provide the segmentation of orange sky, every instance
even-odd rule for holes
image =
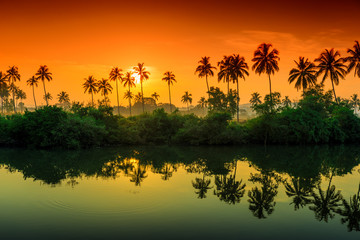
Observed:
[[[289,96],[293,99],[298,99],[300,95],[295,88],[287,83],[289,70],[294,66],[293,60],[303,56],[314,59],[326,48],[335,48],[345,55],[346,49],[354,45],[354,40],[360,40],[360,18],[358,14],[360,7],[360,0],[344,0],[340,2],[331,0],[324,1],[318,0],[290,1],[286,0],[270,1],[259,0],[255,1],[145,1],[141,0],[125,2],[121,1],[62,1],[14,1],[1,4],[0,71],[6,71],[8,67],[14,65],[18,66],[22,79],[18,85],[27,92],[26,105],[33,105],[31,88],[25,85],[26,80],[34,74],[40,65],[47,64],[55,79],[47,85],[47,90],[55,97],[61,91],[67,91],[70,95],[71,100],[90,102],[91,96],[83,94],[82,84],[85,77],[92,74],[97,78],[107,78],[112,67],[117,66],[125,70],[143,61],[151,73],[150,79],[144,83],[144,95],[149,96],[155,91],[160,94],[159,102],[168,102],[168,91],[166,83],[161,80],[164,71],[173,71],[178,82],[172,88],[172,102],[179,106],[185,106],[179,100],[186,90],[192,93],[195,103],[206,94],[205,80],[197,78],[193,73],[201,56],[210,56],[214,66],[225,55],[236,53],[244,56],[250,67],[254,50],[262,42],[272,43],[280,52],[280,70],[273,78],[273,90]],[[257,91],[262,94],[268,93],[268,81],[266,76],[259,76],[251,72],[245,83],[240,81],[240,91],[241,103],[247,103],[252,92]],[[354,93],[359,93],[360,79],[355,79],[351,73],[336,89],[338,96],[347,97]],[[36,91],[37,102],[44,103],[42,85]],[[227,86],[218,83],[215,77],[209,80],[211,85],[219,86],[225,90]],[[116,103],[115,91],[110,97],[112,104]],[[126,106],[128,102],[121,98],[121,104]],[[140,92],[140,87],[135,87],[134,93]],[[123,97],[124,89],[120,88],[119,94]],[[331,86],[327,82],[326,89]]]

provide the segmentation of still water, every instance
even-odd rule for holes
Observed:
[[[355,146],[273,147],[252,146],[246,147],[152,147],[128,147],[74,151],[50,151],[7,149],[0,149],[0,239],[230,239],[359,239],[360,209],[359,187],[360,179],[360,148]]]

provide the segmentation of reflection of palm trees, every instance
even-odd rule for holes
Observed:
[[[203,178],[195,178],[195,181],[192,181],[192,184],[193,186],[197,191],[194,192],[199,196],[197,197],[201,199],[206,198],[206,194],[208,190],[212,188],[211,186],[210,188],[211,180],[209,179],[205,179],[205,174],[203,174]]]
[[[336,191],[335,185],[331,185],[331,183],[333,175],[331,175],[328,187],[326,191],[323,191],[320,186],[320,184],[318,184],[317,188],[319,192],[319,196],[314,192],[312,192],[312,196],[313,198],[310,202],[314,205],[309,207],[309,209],[315,212],[315,218],[319,221],[323,221],[328,222],[329,217],[332,218],[336,215],[332,212],[335,212],[337,208],[341,205],[340,201],[342,200],[342,196],[340,192],[341,191]]]
[[[235,176],[230,176],[228,179],[225,175],[221,177],[217,176],[216,175],[215,180],[216,189],[214,190],[214,194],[222,201],[227,202],[225,203],[232,204],[239,203],[245,192],[245,188],[246,184],[241,182],[243,181],[242,180],[238,181],[235,181]]]
[[[312,191],[312,189],[313,185],[307,185],[307,184],[303,179],[297,178],[292,178],[290,183],[289,184],[286,180],[284,184],[286,191],[285,189],[286,194],[288,197],[292,197],[292,202],[294,205],[294,210],[298,210],[300,208],[298,207],[303,207],[309,203],[310,203],[308,196],[309,198]]]
[[[339,209],[338,208],[337,213],[344,217],[340,219],[342,223],[347,223],[348,230],[349,232],[354,230],[356,231],[360,231],[360,195],[359,197],[360,191],[360,186],[359,184],[358,192],[350,198],[350,202],[348,202],[344,199],[342,200],[344,208],[343,209]]]
[[[146,168],[142,166],[139,164],[137,168],[135,168],[129,176],[131,177],[130,181],[135,183],[135,186],[140,186],[142,181],[147,177],[146,172]]]

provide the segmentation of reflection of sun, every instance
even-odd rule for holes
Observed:
[[[136,73],[132,73],[132,77],[135,78],[135,84],[141,83],[140,82],[140,76]]]

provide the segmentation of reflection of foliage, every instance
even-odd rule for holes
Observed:
[[[142,181],[147,177],[146,172],[146,167],[143,166],[139,164],[137,168],[135,168],[129,176],[131,177],[131,179],[130,181],[135,183],[135,186],[140,186]]]
[[[235,180],[235,175],[233,176],[228,176],[230,177],[222,176],[221,177],[217,176],[215,177],[215,181],[216,189],[214,190],[214,194],[222,201],[227,202],[225,203],[232,204],[239,203],[245,192],[245,188],[246,184],[241,182],[243,181],[242,180],[238,181]]]
[[[266,218],[266,214],[269,215],[273,213],[276,204],[275,200],[275,196],[277,195],[278,182],[282,180],[279,175],[275,174],[271,172],[266,172],[259,174],[251,174],[249,181],[261,183],[261,188],[255,187],[248,192],[249,200],[248,200],[250,204],[249,207],[255,217],[262,219]]]
[[[329,216],[331,219],[336,215],[332,212],[335,212],[337,208],[341,205],[340,201],[342,200],[342,196],[340,192],[341,191],[336,191],[336,186],[332,185],[331,184],[332,177],[331,176],[328,187],[326,191],[323,191],[320,186],[320,184],[318,184],[317,188],[319,192],[319,195],[312,191],[312,196],[313,198],[311,202],[314,205],[309,207],[309,209],[315,212],[315,218],[319,221],[323,221],[328,222]]]
[[[349,232],[354,230],[356,231],[360,231],[360,195],[359,197],[360,191],[360,183],[359,185],[358,192],[350,198],[350,202],[349,202],[344,199],[342,199],[343,204],[343,208],[337,210],[336,212],[342,216],[341,221],[343,224],[347,223],[347,227]]]
[[[300,206],[301,208],[308,204],[310,202],[309,198],[312,191],[313,186],[310,182],[309,184],[305,179],[296,178],[292,178],[290,183],[289,184],[286,180],[284,184],[286,190],[286,194],[288,197],[292,197],[292,203],[290,204],[294,204],[294,210],[298,210]]]
[[[203,178],[195,178],[195,181],[192,181],[192,184],[193,186],[197,191],[194,192],[199,196],[197,197],[201,199],[206,198],[206,194],[208,190],[212,188],[213,187],[209,187],[211,183],[211,180],[209,179],[205,179],[205,175],[204,173]]]
[[[161,174],[161,179],[165,181],[169,180],[172,177],[173,173],[177,171],[177,166],[174,165],[170,163],[165,163],[162,167],[161,169],[153,169],[154,171],[152,172],[159,174]]]

